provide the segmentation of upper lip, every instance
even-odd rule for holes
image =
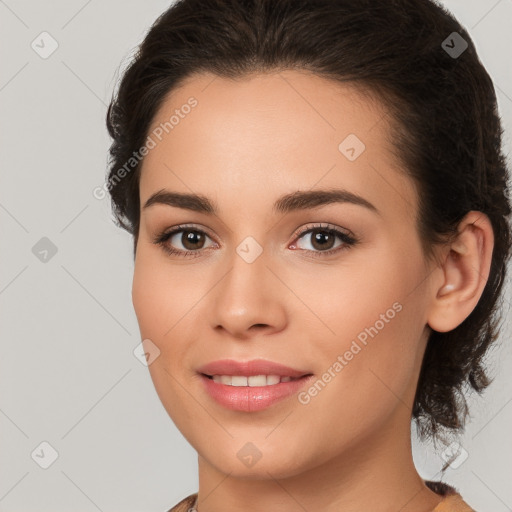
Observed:
[[[198,372],[210,376],[217,375],[240,376],[272,375],[296,377],[301,377],[312,373],[296,369],[281,364],[266,360],[261,359],[257,359],[246,361],[238,361],[230,359],[224,359],[211,362],[198,368]]]

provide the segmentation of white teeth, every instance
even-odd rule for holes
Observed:
[[[226,384],[231,385],[231,378],[232,377],[223,375],[221,376],[220,376],[220,381],[222,384]],[[219,377],[219,376],[213,376],[215,377]]]
[[[245,386],[253,387],[274,385],[283,382],[288,382],[292,380],[292,378],[288,376],[271,375],[243,376],[215,375],[212,376],[214,382],[238,387]]]
[[[249,376],[247,380],[248,384],[250,387],[261,386],[266,386],[267,384],[267,379],[265,375],[260,375],[256,376]]]
[[[240,387],[241,386],[247,386],[248,384],[248,378],[244,376],[234,376],[230,379],[232,380],[231,385]]]
[[[266,383],[267,385],[271,385],[278,384],[280,381],[281,380],[279,376],[277,375],[268,375],[266,378]]]

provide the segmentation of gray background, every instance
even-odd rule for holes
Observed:
[[[34,1],[0,0],[0,170],[1,174],[0,203],[2,262],[0,270],[1,341],[0,370],[0,511],[163,511],[197,489],[197,455],[167,416],[155,392],[146,367],[132,353],[141,340],[131,302],[132,244],[130,237],[112,223],[108,199],[96,200],[91,191],[103,184],[109,143],[103,118],[115,83],[131,54],[155,18],[169,6],[169,1],[73,0]],[[457,467],[448,468],[445,480],[457,487],[467,501],[480,512],[503,512],[512,510],[512,443],[510,433],[512,414],[510,319],[511,290],[509,281],[506,298],[506,329],[490,358],[496,379],[484,396],[471,398],[472,416],[461,444],[468,457]],[[497,88],[509,153],[512,128],[512,0],[448,0],[444,2],[468,29]],[[414,441],[414,457],[422,477],[437,479],[444,460],[429,446]],[[30,45],[45,30],[59,43],[56,51],[44,60]],[[59,456],[46,470],[39,465],[50,462],[51,449],[40,443],[48,442]],[[46,236],[58,251],[53,255],[47,244]]]

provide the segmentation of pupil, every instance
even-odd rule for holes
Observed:
[[[184,246],[188,249],[196,249],[198,248],[193,246],[197,244],[201,241],[203,237],[201,233],[190,231],[184,233],[184,241],[182,241]],[[190,248],[189,245],[193,245]]]
[[[326,241],[328,246],[329,244],[328,237],[332,237],[333,236],[329,233],[325,232],[317,232],[314,237],[314,241],[313,245],[318,244],[320,249],[325,249],[326,247]]]

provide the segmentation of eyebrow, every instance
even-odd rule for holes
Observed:
[[[364,198],[347,190],[341,189],[328,189],[324,190],[297,191],[284,195],[277,199],[273,206],[274,213],[288,213],[294,211],[311,209],[335,203],[348,203],[362,206],[375,213],[381,215],[379,211],[374,205]],[[217,215],[219,211],[218,207],[215,202],[204,196],[199,194],[179,193],[163,189],[151,195],[142,208],[146,209],[155,204],[161,204],[211,215]]]

